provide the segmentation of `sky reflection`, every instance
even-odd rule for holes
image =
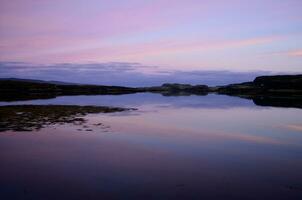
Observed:
[[[289,189],[300,187],[302,161],[302,135],[296,133],[300,126],[302,110],[285,108],[259,108],[244,99],[220,96],[163,97],[155,94],[138,94],[131,96],[121,96],[120,102],[113,100],[120,97],[105,96],[71,97],[61,97],[51,100],[38,100],[27,103],[62,103],[93,104],[93,103],[130,106],[138,107],[140,110],[111,114],[94,114],[85,116],[92,131],[78,131],[75,127],[68,125],[59,125],[46,128],[36,132],[5,132],[0,135],[0,157],[3,162],[0,173],[0,196],[7,198],[51,198],[82,199],[88,197],[93,199],[106,198],[145,198],[149,199],[168,198],[172,199],[183,198],[197,199],[204,198],[219,199],[230,196],[239,199],[245,198],[258,199],[264,196],[270,199],[300,199],[302,194],[298,189]],[[104,131],[91,125],[101,123],[109,127]],[[203,101],[212,102],[201,106]],[[227,105],[219,106],[223,101]]]

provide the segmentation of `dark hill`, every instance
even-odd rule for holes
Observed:
[[[302,75],[281,75],[277,76],[263,76],[257,77],[254,81],[223,86],[211,87],[204,85],[197,85],[193,86],[188,84],[163,84],[162,86],[152,87],[145,87],[135,88],[116,86],[86,85],[51,82],[35,80],[13,79],[0,79],[0,101],[10,101],[49,98],[53,98],[58,96],[75,95],[113,95],[128,94],[140,92],[145,92],[158,93],[167,96],[205,95],[212,93],[222,94],[241,97],[253,100],[257,105],[262,105],[266,106],[273,105],[284,107],[298,107],[302,108]]]

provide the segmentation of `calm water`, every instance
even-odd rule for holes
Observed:
[[[204,96],[166,97],[155,94],[134,94],[118,96],[90,96],[60,97],[55,99],[5,103],[0,103],[0,105],[20,104],[106,105],[138,108],[138,110],[111,114],[93,114],[87,116],[88,126],[94,131],[85,131],[71,125],[59,125],[32,132],[0,132],[0,199],[302,199],[302,109],[263,107],[255,106],[252,101],[233,97],[213,95]],[[99,127],[91,124],[104,123]]]

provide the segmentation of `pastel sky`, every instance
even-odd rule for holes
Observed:
[[[0,62],[21,62],[45,64],[70,63],[80,64],[87,63],[104,63],[111,62],[140,63],[145,66],[156,66],[163,70],[219,70],[242,71],[256,71],[263,70],[275,72],[302,72],[302,0],[155,0],[0,0]]]

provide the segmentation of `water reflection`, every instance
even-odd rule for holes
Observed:
[[[106,133],[95,127],[90,132],[76,130],[73,126],[65,125],[43,129],[38,132],[5,132],[0,134],[0,156],[1,160],[0,181],[0,199],[302,199],[302,136],[301,132],[302,120],[302,110],[291,108],[258,107],[251,101],[234,97],[212,95],[183,97],[165,97],[154,94],[136,94],[119,96],[95,96],[61,97],[50,100],[38,100],[26,102],[18,102],[18,104],[56,104],[101,105],[129,107],[135,107],[140,109],[125,113],[92,114],[84,118],[91,124],[101,123],[110,127]]]
[[[136,93],[138,94],[118,95],[107,95],[85,96],[63,96],[52,99],[32,100],[26,101],[4,102],[0,102],[0,105],[21,105],[25,104],[44,105],[50,104],[55,105],[86,105],[107,106],[130,107],[137,107],[149,105],[153,105],[173,107],[177,107],[210,108],[221,108],[244,107],[249,107],[254,106],[253,102],[249,100],[236,97],[227,96],[223,95],[216,95],[212,94],[205,96],[171,96],[167,97],[159,94],[147,93]]]
[[[4,100],[10,97],[5,96],[0,99],[0,105],[30,104],[47,104],[51,103],[58,104],[84,105],[88,104],[97,105],[101,103],[108,105],[114,105],[114,106],[123,104],[142,105],[146,103],[163,103],[167,102],[170,104],[176,104],[177,107],[181,106],[206,107],[234,107],[252,105],[271,107],[300,108],[302,108],[302,98],[300,94],[294,95],[280,95],[282,96],[274,95],[273,96],[267,95],[243,95],[227,94],[229,95],[220,94],[217,96],[219,94],[212,93],[202,95],[198,94],[176,94],[166,95],[163,93],[135,93],[131,94],[109,95],[87,95],[59,96],[47,97],[44,96],[32,98],[30,96],[26,98],[21,97],[17,97],[12,100]]]

